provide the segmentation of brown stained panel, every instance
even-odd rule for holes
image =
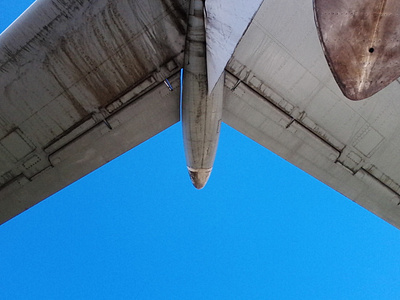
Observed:
[[[359,100],[370,97],[385,87],[400,76],[400,0],[314,0],[314,11],[316,24],[321,43],[327,60],[331,70],[340,88],[346,97],[353,100]]]

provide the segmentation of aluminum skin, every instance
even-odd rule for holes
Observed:
[[[188,170],[193,184],[197,189],[203,188],[207,182],[212,169],[217,149],[222,118],[223,90],[223,74],[213,89],[209,92],[207,74],[206,39],[204,16],[204,1],[195,0],[190,2],[184,64],[182,103],[182,121],[185,152]]]
[[[314,6],[315,20],[323,50],[333,75],[344,95],[351,100],[359,100],[370,97],[388,85],[400,76],[400,2],[395,0],[364,0],[346,1],[314,0]]]

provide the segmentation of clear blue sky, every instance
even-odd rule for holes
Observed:
[[[180,123],[172,127],[4,224],[0,226],[0,299],[400,299],[400,286],[397,281],[400,275],[400,231],[278,157],[226,125],[222,126],[220,145],[213,173],[207,186],[201,191],[195,190],[190,183],[185,164]],[[0,32],[33,1],[0,1]]]

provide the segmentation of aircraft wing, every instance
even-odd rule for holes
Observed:
[[[107,0],[85,1],[44,1],[37,1],[0,36],[0,224],[4,222],[173,124],[179,121],[180,73],[182,66],[186,31],[187,1],[115,1]],[[165,78],[169,80],[173,91],[164,82]]]
[[[400,85],[398,80],[369,99],[354,102],[345,98],[339,89],[330,71],[322,50],[313,18],[312,1],[270,0],[263,3],[237,47],[226,67],[226,79],[223,121],[303,170],[346,196],[400,229],[400,98]],[[290,190],[290,181],[287,186]]]
[[[35,1],[35,4],[7,30],[0,37],[0,224],[173,124],[179,120],[179,75],[185,46],[187,1],[142,0],[134,1]],[[261,1],[207,1],[207,61],[209,86],[215,84],[221,73],[225,72],[223,121],[400,229],[400,183],[399,164],[400,138],[398,134],[400,105],[396,100],[400,87],[398,80],[367,100],[353,102],[344,97],[337,86],[322,52],[313,18],[312,1],[273,0]],[[172,92],[164,82],[166,78],[173,86]],[[254,17],[251,12],[258,9]]]

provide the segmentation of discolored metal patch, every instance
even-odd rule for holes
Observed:
[[[327,60],[331,70],[341,90],[346,97],[353,100],[360,100],[371,96],[385,87],[400,76],[400,0],[314,0],[314,14],[320,40]]]

